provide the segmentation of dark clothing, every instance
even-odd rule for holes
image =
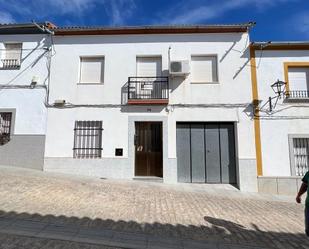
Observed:
[[[303,183],[306,183],[304,184],[308,185],[309,179],[309,170],[302,179]],[[309,207],[309,196],[308,198],[309,190],[308,192],[309,188],[307,188],[307,195],[305,203],[305,205],[308,209]]]
[[[309,208],[307,207],[305,207],[305,231],[307,236],[309,237]]]

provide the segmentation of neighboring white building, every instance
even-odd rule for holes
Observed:
[[[259,102],[257,109],[255,123],[256,121],[257,150],[258,184],[260,192],[280,194],[295,194],[301,183],[301,177],[308,171],[309,161],[309,44],[305,42],[259,42],[251,44],[251,52],[253,63],[253,86],[256,103]],[[279,80],[288,84],[282,86],[282,93],[279,99],[271,86]]]
[[[46,139],[44,170],[49,171],[79,174],[110,178],[161,177],[168,183],[185,182],[229,183],[236,184],[241,190],[257,191],[257,184],[254,123],[252,119],[252,96],[249,57],[249,29],[251,24],[230,25],[112,28],[56,28],[54,39],[55,54],[52,59]]]
[[[50,27],[50,23],[43,23],[38,26],[35,24],[16,24],[0,25],[0,164],[3,165],[23,167],[39,169],[43,169],[44,157],[44,151],[46,124],[46,109],[45,104],[46,92],[48,81],[48,67],[51,55],[50,35],[43,30],[44,27]]]

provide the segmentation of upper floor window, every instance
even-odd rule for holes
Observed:
[[[79,83],[90,84],[95,83],[95,84],[104,82],[104,57],[81,57],[80,60],[80,78]]]
[[[74,158],[100,158],[102,153],[102,121],[76,121],[74,131],[74,146],[73,150],[74,154],[73,153]]]
[[[4,56],[1,57],[2,68],[9,69],[19,68],[21,63],[22,45],[22,43],[5,43],[4,46],[5,47],[4,52]]]
[[[10,139],[11,129],[12,117],[12,113],[10,112],[0,112],[0,145],[3,145],[7,143]]]
[[[217,55],[193,55],[195,56],[191,56],[191,82],[194,83],[217,83],[218,81],[217,59]]]
[[[286,72],[287,92],[287,97],[289,98],[300,99],[309,98],[309,63],[287,63],[285,68]]]

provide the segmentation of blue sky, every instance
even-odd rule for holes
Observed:
[[[259,41],[278,40],[309,40],[309,0],[164,0],[48,0],[0,0],[0,23],[24,22],[28,22],[32,20],[41,21],[49,20],[59,26],[94,25],[114,26],[125,25],[153,25],[176,24],[210,24],[241,23],[251,21],[256,21],[258,25],[251,31],[251,40]]]

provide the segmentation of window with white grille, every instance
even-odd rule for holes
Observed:
[[[104,57],[81,57],[80,60],[80,83],[103,83],[104,81]]]
[[[12,121],[12,113],[10,112],[0,112],[0,145],[3,145],[9,142],[10,138]]]
[[[100,158],[102,154],[102,121],[76,121],[74,131],[74,146],[73,150],[74,154],[73,153],[74,158]]]
[[[291,157],[292,163],[292,172],[297,176],[303,176],[309,169],[309,137],[293,137],[291,143],[292,141],[292,148],[291,153],[292,153]]]
[[[218,56],[212,55],[205,55],[201,56],[192,56],[191,59],[191,82],[194,83],[213,83],[218,82],[217,58],[217,57]]]
[[[4,58],[1,59],[3,69],[4,68],[16,68],[20,66],[22,49],[22,43],[6,43],[5,45],[4,43],[5,49]]]

